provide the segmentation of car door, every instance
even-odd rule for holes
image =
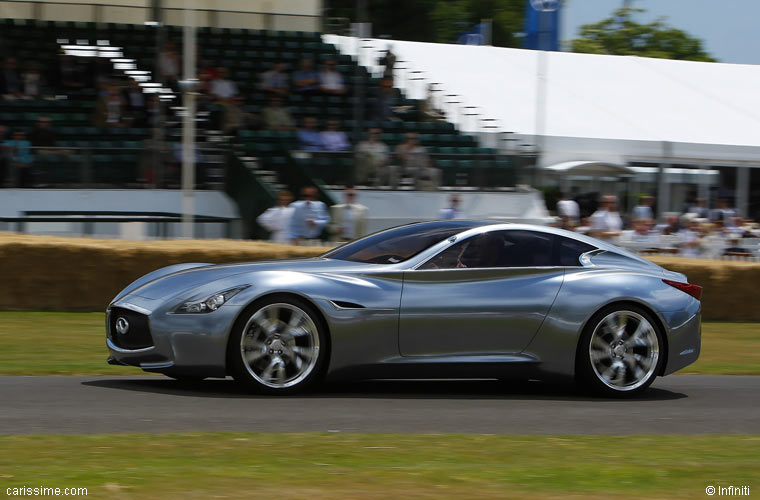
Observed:
[[[564,275],[563,267],[552,266],[555,240],[553,234],[524,230],[500,230],[478,234],[455,243],[414,270],[405,272],[400,306],[399,343],[401,354],[405,356],[465,354],[500,354],[520,352],[526,347],[542,323],[559,291]]]

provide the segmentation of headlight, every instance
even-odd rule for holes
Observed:
[[[249,287],[251,285],[245,285],[216,293],[202,300],[191,300],[185,302],[175,309],[174,313],[206,313],[215,311],[220,307],[228,300],[239,292]]]

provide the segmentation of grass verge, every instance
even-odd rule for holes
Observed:
[[[137,368],[110,366],[105,363],[108,354],[105,345],[105,315],[101,313],[13,312],[0,312],[0,375],[136,375],[144,373]],[[697,363],[685,369],[681,373],[745,375],[760,375],[760,323],[715,323],[703,323],[703,340],[701,356]]]
[[[298,499],[479,498],[703,498],[706,486],[749,485],[751,489],[760,483],[760,468],[757,461],[758,436],[711,435],[685,436],[554,436],[309,434],[198,433],[194,434],[66,436],[62,435],[2,436],[4,452],[0,457],[0,484],[3,488],[24,486],[87,487],[89,498],[237,499],[260,498]]]

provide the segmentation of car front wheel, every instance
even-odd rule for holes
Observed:
[[[313,306],[301,300],[290,297],[274,297],[255,304],[239,321],[229,344],[228,356],[231,372],[234,378],[256,393],[285,394],[301,391],[311,385],[320,377],[326,356],[327,346],[325,329]]]
[[[652,383],[660,371],[664,356],[662,335],[650,313],[634,305],[611,306],[599,312],[589,322],[583,334],[579,345],[576,369],[578,379],[582,386],[599,395],[614,397],[628,397],[641,393]]]

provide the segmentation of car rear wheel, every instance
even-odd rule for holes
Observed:
[[[232,374],[236,380],[255,392],[273,394],[286,394],[300,391],[310,386],[321,376],[326,356],[327,346],[325,329],[320,318],[312,306],[306,302],[292,297],[274,297],[257,303],[239,321],[229,343],[228,357]]]
[[[641,393],[652,383],[661,369],[664,358],[662,334],[650,313],[633,304],[607,307],[595,315],[588,324],[580,340],[576,365],[577,377],[582,386],[599,395],[614,397],[629,397]]]

